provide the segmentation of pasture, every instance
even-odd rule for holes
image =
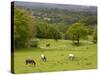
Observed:
[[[15,50],[14,57],[14,67],[15,73],[28,73],[39,72],[43,72],[60,71],[77,70],[91,69],[95,69],[97,66],[97,45],[89,41],[81,40],[81,44],[80,46],[76,46],[72,44],[72,41],[66,40],[59,40],[57,41],[49,39],[40,39],[38,43],[39,44],[39,48],[26,48],[28,49],[24,48]],[[25,63],[25,60],[30,57],[34,59],[36,62],[36,66],[34,67],[35,66],[30,64],[26,65]],[[75,60],[71,61],[68,58],[68,54],[69,54],[72,53],[76,56]],[[42,62],[40,58],[40,55],[43,54],[47,57],[47,61],[46,62]],[[46,43],[47,45],[49,42],[50,46],[48,47],[46,47]]]

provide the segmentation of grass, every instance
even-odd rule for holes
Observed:
[[[85,41],[81,41],[81,45],[80,46],[76,46],[72,45],[72,41],[66,40],[61,40],[57,41],[49,39],[45,40],[47,39],[40,39],[38,45],[39,43],[39,48],[35,48],[23,49],[16,50],[14,54],[14,67],[15,73],[27,73],[40,72],[44,72],[59,71],[76,70],[91,69],[95,69],[97,64],[97,49],[96,44],[91,43],[93,42]],[[35,60],[37,64],[35,68],[33,65],[25,65],[25,59],[30,58],[30,57],[34,59]],[[72,61],[68,60],[68,54],[71,53],[75,54],[76,58],[76,59]],[[40,56],[42,53],[46,55],[47,59],[47,63],[46,61],[45,63],[40,60]],[[47,42],[48,43],[50,43],[50,47],[46,47]]]

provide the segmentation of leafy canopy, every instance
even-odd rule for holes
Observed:
[[[30,14],[30,13],[23,9],[15,7],[14,10],[14,35],[15,47],[19,48],[20,47],[26,47],[27,44],[29,39],[33,37],[35,33],[34,31],[33,33],[34,29],[33,21],[34,23],[33,18]]]
[[[76,23],[71,26],[69,28],[67,32],[67,33],[70,37],[70,39],[74,40],[72,41],[77,41],[78,44],[80,39],[81,38],[86,37],[87,33],[87,29],[85,25],[82,23]]]

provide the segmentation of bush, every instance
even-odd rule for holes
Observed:
[[[34,39],[30,41],[29,47],[34,47],[34,48],[38,47],[38,39]]]

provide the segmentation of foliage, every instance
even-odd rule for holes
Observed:
[[[97,28],[95,28],[93,34],[93,43],[97,43]]]
[[[78,21],[85,23],[86,25],[91,27],[92,26],[97,25],[97,17],[95,16],[88,16],[84,18],[82,18]]]
[[[76,23],[71,26],[69,28],[67,32],[67,33],[70,37],[70,39],[72,39],[75,44],[79,45],[80,38],[82,38],[86,36],[87,34],[87,29],[84,24],[80,23]]]
[[[35,31],[34,33],[35,29],[33,23],[33,18],[30,14],[30,13],[23,9],[22,9],[15,7],[14,10],[14,36],[15,48],[26,47],[27,47],[27,44],[30,38],[34,37],[35,33]]]
[[[34,48],[38,47],[38,43],[39,39],[31,39],[29,43],[29,47],[33,47]]]
[[[37,35],[35,35],[39,38],[43,38],[54,39],[56,40],[61,38],[61,36],[58,30],[52,26],[47,23],[46,23],[40,22],[42,23],[37,23],[36,27],[37,29]]]
[[[84,38],[87,33],[90,35],[93,33],[94,25],[98,24],[97,23],[97,17],[96,13],[80,11],[70,11],[63,9],[58,9],[54,8],[50,9],[46,8],[36,8],[28,9],[25,7],[19,7],[15,6],[14,11],[14,35],[15,47],[19,48],[22,47],[26,47],[31,44],[29,44],[31,39],[38,38],[55,39],[55,40],[62,39],[72,39],[74,43],[75,43],[79,44],[80,38]],[[88,33],[87,30],[86,25],[88,27]],[[83,25],[84,23],[85,25]],[[67,34],[66,32],[67,30]],[[35,45],[35,42],[34,43]]]
[[[97,24],[97,15],[98,14],[94,13],[87,11],[88,12],[84,11],[72,11],[74,10],[70,11],[63,9],[51,8],[53,9],[43,8],[35,8],[37,9],[33,8],[32,10],[33,14],[36,18],[39,18],[43,20],[46,20],[47,22],[53,24],[51,23],[56,24],[62,23],[66,25],[70,25],[75,23],[79,21],[87,24],[88,25],[93,25]],[[47,20],[48,18],[49,20],[50,21]]]

